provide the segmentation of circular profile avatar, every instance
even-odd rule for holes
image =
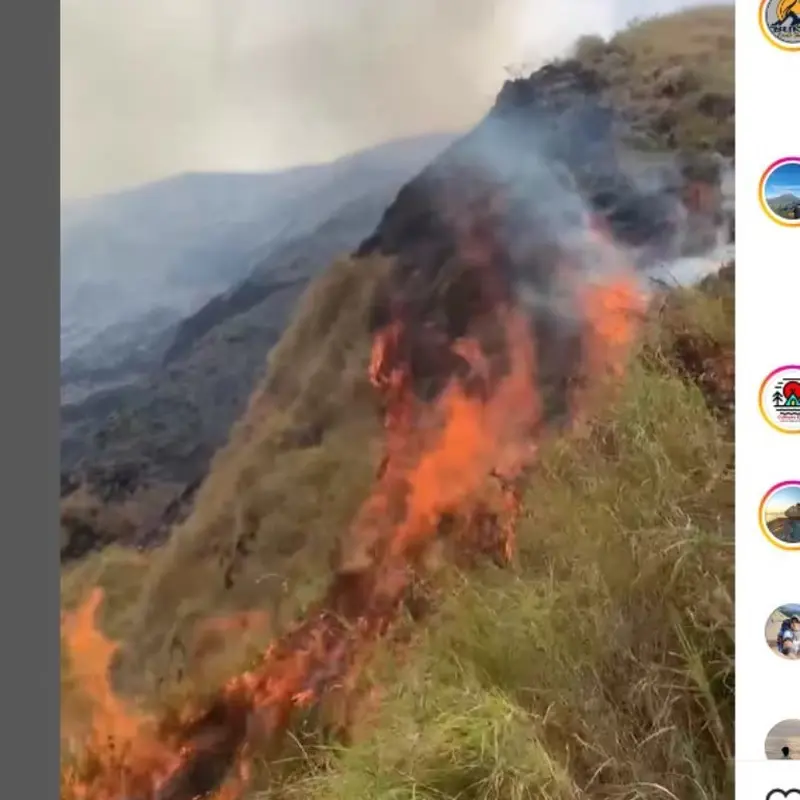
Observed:
[[[793,434],[800,433],[800,365],[786,365],[777,368],[767,375],[762,382],[759,393],[759,407],[762,417],[771,427],[780,432]]]
[[[767,168],[763,174],[759,186],[759,197],[762,208],[770,219],[780,225],[787,227],[793,227],[800,226],[800,157],[787,157],[776,161]]]
[[[788,660],[795,660],[800,659],[800,604],[788,604],[775,609],[768,619],[765,628],[765,634],[768,647],[779,656]]]
[[[785,481],[774,486],[766,493],[761,502],[759,512],[759,520],[762,531],[768,540],[777,547],[786,550],[800,550],[800,481]]]
[[[765,744],[765,753],[768,760],[800,760],[800,720],[794,719],[788,719],[777,724],[767,733]]]
[[[800,0],[762,0],[759,9],[759,21],[762,32],[769,42],[780,49],[788,51],[800,49]]]

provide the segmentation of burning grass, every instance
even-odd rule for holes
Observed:
[[[75,653],[89,654],[90,671],[64,669],[96,697],[93,718],[68,701],[64,712],[93,725],[80,733],[93,758],[76,751],[77,777],[65,767],[65,798],[188,797],[200,786],[214,786],[234,760],[247,768],[240,777],[261,798],[427,797],[522,798],[638,797],[710,797],[729,791],[732,646],[732,502],[730,441],[699,387],[678,369],[669,349],[675,337],[661,313],[654,318],[648,346],[609,394],[605,381],[578,396],[584,422],[563,437],[536,439],[535,452],[510,446],[536,427],[536,405],[524,336],[517,358],[523,369],[510,369],[493,394],[498,408],[453,386],[434,409],[440,423],[415,427],[428,434],[410,435],[418,414],[405,415],[402,374],[379,366],[392,363],[383,337],[374,346],[372,380],[383,388],[388,454],[377,485],[350,531],[367,526],[373,539],[352,536],[338,574],[319,603],[294,599],[306,620],[289,626],[268,616],[258,636],[266,644],[274,628],[288,632],[249,668],[240,628],[219,632],[217,672],[194,652],[195,672],[162,674],[161,712],[132,710],[102,682],[113,662],[112,648],[94,633],[91,603],[65,627]],[[195,631],[199,619],[225,613],[225,577],[206,562],[207,550],[189,550],[189,525],[179,550],[163,551],[138,610],[153,608],[150,623],[157,628],[152,592],[174,563],[172,594],[180,596],[185,630]],[[442,520],[454,506],[460,510],[448,535],[451,556],[479,548],[475,536],[484,528],[492,534],[486,550],[498,565],[460,574],[445,550],[418,545],[440,537]],[[603,353],[618,365],[621,328],[604,315],[587,330],[592,371]],[[121,590],[101,619],[131,646],[141,634],[142,621]],[[692,317],[697,333],[719,316],[712,310],[719,294],[692,291],[684,296],[681,331]],[[140,567],[113,558],[102,567],[85,565],[65,578],[68,595],[114,571],[132,577]],[[286,457],[304,459],[303,471],[346,444],[330,436],[311,454],[302,450]],[[423,605],[413,602],[415,584],[405,566],[437,576],[423,588]],[[322,734],[345,729],[349,747],[322,746]],[[398,481],[417,488],[393,511],[391,498]],[[206,570],[207,582],[181,583],[180,567]],[[477,477],[493,467],[498,473],[497,493],[488,492]],[[619,286],[591,308],[618,311]],[[487,368],[465,342],[461,348],[479,377]],[[181,776],[170,788],[152,792],[160,774]],[[280,569],[288,563],[261,557],[248,567]],[[261,739],[245,719],[255,711],[261,719]],[[322,478],[317,488],[322,518],[328,501]],[[328,571],[317,557],[310,588]],[[251,439],[251,460],[264,453],[264,441]],[[257,584],[244,583],[252,604],[258,607]],[[271,734],[285,727],[294,735],[278,744]],[[375,536],[375,518],[392,534]],[[359,434],[365,444],[373,429],[365,424]],[[421,615],[435,616],[425,624],[407,622]],[[450,473],[445,493],[432,491]],[[210,757],[186,760],[189,749]],[[377,699],[363,687],[380,687]],[[357,428],[349,428],[351,453]],[[322,695],[320,706],[303,710]]]
[[[625,213],[586,206],[579,181],[553,225],[541,198],[557,204],[556,190],[544,192],[521,135],[507,158],[494,159],[516,113],[486,126],[461,153],[476,169],[454,157],[437,192],[415,181],[389,210],[370,246],[336,265],[307,292],[298,317],[272,355],[269,375],[196,498],[194,510],[162,549],[140,558],[113,551],[64,570],[63,800],[125,800],[411,798],[475,800],[705,798],[730,794],[732,715],[732,531],[731,402],[720,402],[732,377],[732,294],[721,286],[671,292],[648,313],[625,253],[631,242],[658,244],[683,218],[620,188]],[[571,80],[588,77],[571,62],[546,74]],[[603,167],[614,161],[610,129]]]
[[[732,446],[698,388],[669,370],[636,365],[616,406],[601,410],[589,427],[547,447],[525,490],[517,533],[518,552],[512,571],[492,568],[450,575],[439,593],[442,607],[424,630],[417,630],[402,667],[388,654],[370,677],[372,685],[384,687],[376,715],[366,716],[348,747],[312,751],[304,757],[306,774],[256,797],[325,800],[407,798],[567,799],[588,798],[703,798],[732,796],[733,676],[733,503]]]

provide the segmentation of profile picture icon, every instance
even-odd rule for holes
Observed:
[[[770,219],[780,225],[787,227],[800,226],[800,157],[787,157],[776,161],[767,168],[763,174],[759,186],[759,197],[762,208]]]
[[[765,753],[768,760],[800,760],[800,719],[789,719],[776,724],[767,735],[765,743]]]
[[[800,49],[800,0],[762,0],[759,9],[759,23],[763,34],[770,43],[780,49],[790,51]]]
[[[759,410],[764,420],[774,429],[782,433],[800,433],[800,365],[784,365],[775,369],[764,378],[759,390]]]
[[[771,488],[762,499],[759,511],[759,520],[762,531],[771,544],[785,550],[800,550],[800,481],[785,481]]]
[[[767,644],[772,651],[781,658],[788,660],[797,660],[800,656],[800,604],[788,604],[775,609],[769,617],[765,627],[765,633]]]

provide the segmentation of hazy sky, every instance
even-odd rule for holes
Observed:
[[[780,489],[768,498],[764,509],[766,514],[781,514],[793,505],[800,503],[800,486],[791,485]]]
[[[110,190],[188,170],[259,170],[325,160],[389,139],[433,131],[458,130],[471,124],[488,109],[510,64],[537,63],[564,50],[582,32],[610,33],[632,16],[645,16],[691,3],[681,0],[580,0],[550,3],[533,0],[120,0],[62,0],[62,105],[62,196],[76,196]]]
[[[767,180],[765,186],[765,193],[768,198],[776,197],[788,193],[794,194],[800,196],[800,163],[789,162],[780,166],[773,171]]]

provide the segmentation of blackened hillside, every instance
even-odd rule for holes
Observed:
[[[487,117],[400,191],[373,235],[360,246],[357,256],[379,254],[396,257],[396,266],[374,310],[373,326],[380,327],[399,314],[411,319],[405,353],[424,393],[435,392],[451,371],[443,368],[443,359],[454,360],[450,341],[465,334],[468,322],[488,312],[483,261],[490,260],[505,284],[494,288],[496,298],[523,290],[537,297],[536,337],[542,344],[539,369],[554,389],[555,410],[563,404],[566,381],[578,354],[578,333],[564,321],[573,311],[554,302],[563,263],[584,257],[574,251],[589,224],[600,224],[614,240],[630,250],[643,268],[707,246],[721,222],[720,161],[716,154],[670,152],[644,157],[624,144],[625,119],[612,107],[608,82],[600,72],[574,59],[544,67],[530,77],[506,83]],[[689,236],[689,219],[694,229],[701,228],[704,236]],[[483,251],[475,260],[464,250]]]

